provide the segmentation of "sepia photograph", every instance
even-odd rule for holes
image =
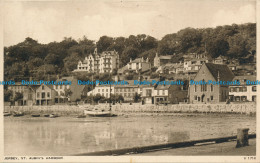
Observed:
[[[257,77],[257,6],[259,1],[255,0],[99,0],[50,0],[42,1],[12,0],[1,0],[2,37],[1,74],[0,82],[2,98],[1,109],[2,157],[2,162],[65,162],[70,160],[82,162],[194,162],[196,158],[202,162],[258,162],[257,152],[257,103],[260,81]]]

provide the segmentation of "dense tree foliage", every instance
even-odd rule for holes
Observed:
[[[220,55],[226,56],[230,58],[244,58],[250,55],[256,55],[256,23],[250,23],[248,24],[219,26],[215,28],[209,28],[199,29],[189,28],[183,29],[175,33],[166,35],[160,40],[144,34],[136,35],[137,36],[131,35],[127,38],[123,37],[116,37],[102,36],[96,43],[85,36],[78,40],[71,38],[65,38],[60,42],[53,42],[46,44],[42,44],[31,38],[27,38],[22,42],[15,45],[4,48],[4,56],[5,80],[13,80],[28,79],[32,76],[34,80],[45,80],[55,78],[57,73],[62,76],[69,75],[76,68],[79,60],[83,60],[86,56],[93,52],[97,46],[98,53],[109,50],[117,50],[120,56],[120,68],[129,62],[130,58],[134,59],[140,57],[148,58],[152,63],[156,52],[160,55],[174,55],[172,62],[177,62],[183,59],[183,54],[196,53],[202,53],[206,52],[214,58],[218,57]]]

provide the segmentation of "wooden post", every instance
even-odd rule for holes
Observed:
[[[237,131],[237,143],[236,148],[243,147],[243,146],[247,146],[249,145],[248,140],[248,134],[249,128],[238,128]]]

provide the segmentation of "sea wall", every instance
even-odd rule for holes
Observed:
[[[129,105],[131,104],[118,104],[112,105],[112,111],[119,114],[144,113],[226,113],[249,114],[256,114],[256,103],[230,104],[187,104],[165,105],[147,105],[135,104]],[[21,111],[26,113],[24,114],[42,113],[40,114],[57,113],[61,115],[75,115],[83,113],[83,110],[87,108],[97,107],[97,108],[106,110],[109,108],[108,104],[100,104],[95,106],[89,105],[84,105],[84,107],[73,106],[67,105],[63,105],[41,106],[5,106],[4,111],[10,112],[17,111]]]

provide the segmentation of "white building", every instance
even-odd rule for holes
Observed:
[[[148,59],[148,57],[145,61],[144,59],[143,56],[142,58],[138,58],[132,61],[132,59],[129,60],[131,61],[127,64],[128,70],[139,71],[143,71],[150,70],[151,68],[151,64]]]
[[[85,58],[83,61],[79,61],[78,64],[77,69],[73,71],[75,72],[82,71],[88,72],[107,73],[112,73],[113,70],[119,68],[119,56],[118,52],[114,51],[105,51],[100,54],[97,53],[97,49],[95,49],[94,54],[91,54],[86,57]]]
[[[103,96],[107,98],[110,98],[110,92],[111,90],[111,94],[115,94],[113,93],[115,92],[114,85],[111,85],[111,89],[110,89],[110,85],[100,85],[96,86],[93,90],[88,92],[87,95],[88,96],[92,96],[90,95],[96,96],[94,95],[101,94],[99,95]]]
[[[244,101],[242,102],[249,101],[256,101],[257,91],[257,86],[255,85],[250,85],[246,83],[248,81],[246,80],[255,81],[256,79],[256,77],[254,76],[236,76],[233,81],[239,81],[240,83],[240,85],[235,85],[229,86],[229,98],[231,102],[237,102]]]

